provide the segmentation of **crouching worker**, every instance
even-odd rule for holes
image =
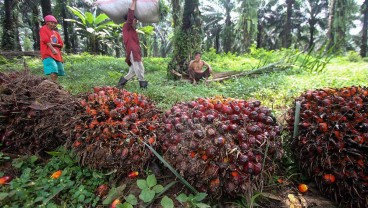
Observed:
[[[190,61],[190,63],[188,69],[189,78],[194,84],[200,80],[203,79],[207,80],[210,76],[212,73],[212,69],[210,65],[201,59],[201,53],[197,52],[195,54],[194,60]],[[204,65],[206,68],[206,70],[204,72],[203,69]]]
[[[63,57],[62,59],[61,49],[64,44],[59,33],[56,31],[57,21],[55,17],[51,15],[44,16],[45,25],[40,28],[40,51],[43,64],[44,68],[44,75],[50,75],[51,81],[56,81],[59,76],[64,76],[65,74],[63,63]]]
[[[117,88],[123,88],[129,80],[135,76],[139,79],[140,88],[146,89],[148,85],[148,82],[144,80],[144,73],[145,71],[142,60],[138,34],[135,27],[137,23],[137,19],[135,18],[134,13],[136,5],[137,0],[133,0],[128,11],[128,15],[125,17],[126,21],[123,27],[123,41],[126,51],[126,62],[129,66],[129,72],[125,77],[121,77],[118,83]]]

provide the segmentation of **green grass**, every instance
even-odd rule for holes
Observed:
[[[349,62],[348,57],[339,57],[332,60],[324,71],[320,73],[313,73],[299,70],[298,68],[293,68],[282,71],[247,77],[246,76],[220,82],[207,83],[202,82],[196,85],[193,85],[185,81],[175,81],[167,79],[167,65],[170,59],[158,58],[145,58],[144,63],[146,70],[146,78],[149,82],[149,86],[147,90],[141,90],[136,79],[128,82],[125,89],[146,95],[156,103],[157,107],[164,111],[171,108],[171,106],[178,102],[192,100],[198,97],[212,97],[218,95],[248,100],[255,99],[260,100],[262,104],[272,109],[277,114],[282,114],[288,107],[292,105],[294,98],[298,96],[303,92],[309,89],[315,89],[328,87],[337,88],[354,85],[366,86],[368,78],[368,64],[362,60],[358,62]],[[73,55],[65,57],[65,68],[67,76],[59,78],[60,84],[67,90],[73,94],[76,94],[91,91],[93,86],[100,86],[104,85],[115,86],[119,78],[127,73],[128,67],[123,58],[118,58],[103,56],[95,56],[85,54],[81,55]],[[203,54],[203,59],[212,65],[214,72],[250,70],[255,67],[260,63],[270,63],[279,60],[283,52],[270,52],[262,51],[241,56],[236,56],[233,54],[215,54],[212,50],[210,52]],[[33,73],[38,75],[43,76],[42,63],[40,59],[26,59],[27,64]],[[0,66],[0,71],[7,71],[24,68],[21,62],[13,60],[4,65]]]

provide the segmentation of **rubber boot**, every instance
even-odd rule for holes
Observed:
[[[140,88],[145,89],[147,89],[148,83],[147,81],[139,81],[140,87]]]
[[[124,87],[128,81],[128,80],[123,77],[121,77],[117,85],[117,88],[121,89],[124,88]]]

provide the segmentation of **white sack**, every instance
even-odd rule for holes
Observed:
[[[133,0],[98,0],[94,3],[117,24],[125,22],[124,16],[127,15],[130,6]],[[159,0],[137,0],[135,11],[135,15],[137,19],[141,22],[146,23],[157,23],[159,20]]]

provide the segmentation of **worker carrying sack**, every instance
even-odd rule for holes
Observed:
[[[133,0],[97,0],[94,4],[96,5],[116,23],[119,24],[125,22],[125,17],[128,13],[128,10]],[[138,20],[143,23],[157,23],[159,20],[159,0],[137,0],[136,5],[135,11],[135,15]]]

